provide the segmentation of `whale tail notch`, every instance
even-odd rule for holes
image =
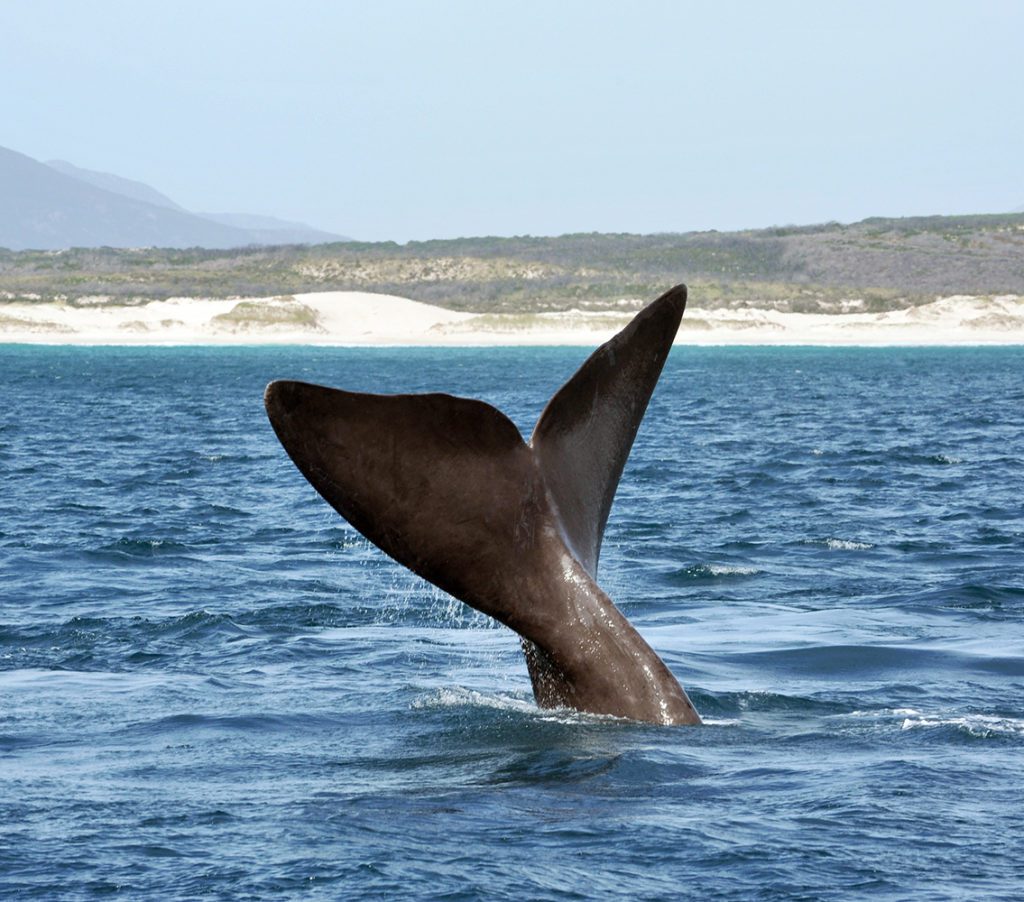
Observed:
[[[585,583],[586,605],[607,606],[642,646],[633,656],[650,653],[692,712],[692,706],[669,672],[595,584],[602,537],[619,478],[677,330],[686,302],[686,287],[677,286],[646,307],[621,332],[597,349],[550,401],[538,420],[529,445],[506,415],[482,401],[437,394],[387,396],[349,392],[293,381],[273,381],[266,390],[265,406],[273,428],[292,460],[315,488],[355,528],[394,559],[462,601],[508,625],[523,637],[527,662],[538,703],[631,716],[629,703],[587,702],[586,678],[562,636],[567,617],[564,562],[571,558],[581,569],[575,582]],[[636,717],[657,722],[700,722],[686,717],[670,721],[656,714]]]

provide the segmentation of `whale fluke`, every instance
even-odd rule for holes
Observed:
[[[588,572],[595,578],[603,534],[619,479],[683,315],[687,294],[685,286],[677,286],[641,311],[625,329],[597,349],[550,401],[535,426],[531,444],[557,508],[568,543]]]
[[[677,286],[643,309],[624,330],[598,349],[548,403],[528,445],[506,415],[482,401],[441,394],[381,395],[349,392],[295,381],[275,381],[266,388],[265,405],[273,428],[290,457],[318,492],[363,535],[400,563],[452,595],[515,630],[521,636],[537,702],[544,707],[563,706],[657,723],[700,723],[693,706],[667,667],[598,587],[596,575],[602,537],[618,481],[679,324],[686,303],[686,286]]]

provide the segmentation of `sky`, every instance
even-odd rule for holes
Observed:
[[[420,0],[288,0],[159,0],[0,0],[0,145],[42,160],[58,158],[148,183],[190,210],[275,215],[364,240],[412,240],[487,235],[723,230],[903,215],[1003,212],[1024,205],[1024,1],[682,2],[575,0]]]

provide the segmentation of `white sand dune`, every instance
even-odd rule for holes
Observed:
[[[636,306],[620,311],[525,314],[477,314],[458,312],[394,296],[359,292],[324,292],[282,297],[221,300],[180,298],[135,305],[31,303],[0,303],[0,343],[156,345],[165,344],[290,344],[397,346],[597,345],[628,322]],[[1024,344],[1024,298],[1013,296],[983,297],[952,296],[913,309],[883,313],[800,314],[750,308],[742,310],[700,310],[698,297],[692,300],[676,342],[680,344],[711,345],[943,345]]]

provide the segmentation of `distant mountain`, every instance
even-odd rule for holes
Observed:
[[[198,214],[206,219],[226,225],[247,230],[259,239],[256,244],[318,244],[352,240],[353,239],[317,229],[304,223],[285,220],[262,215],[202,212]]]
[[[99,188],[80,179],[67,175],[17,152],[0,147],[0,246],[12,249],[58,249],[70,247],[140,247],[144,246],[225,248],[245,246],[252,240],[248,232],[206,220],[189,213],[159,206]]]
[[[312,244],[348,240],[302,224],[261,217],[230,214],[212,217],[191,213],[149,185],[107,173],[84,169],[61,160],[47,165],[10,149],[0,148],[0,248],[52,250],[73,247],[198,247],[216,249],[292,243]]]
[[[161,192],[144,183],[108,173],[78,167],[66,161],[58,160],[50,160],[45,164],[64,174],[86,182],[104,190],[137,200],[182,212],[189,212]]]
[[[353,240],[347,237],[327,232],[300,222],[288,221],[265,215],[197,212],[192,214],[210,221],[244,230],[250,234],[251,243],[262,245],[295,244],[318,244]],[[121,195],[183,212],[189,212],[165,195],[147,184],[108,173],[80,168],[65,161],[54,160],[47,163],[51,167],[101,188]]]

